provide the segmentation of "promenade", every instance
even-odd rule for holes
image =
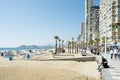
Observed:
[[[116,59],[118,60],[114,59],[114,55],[112,60],[110,56],[111,56],[108,51],[106,54],[106,56],[104,52],[99,53],[104,56],[108,61],[108,66],[109,64],[110,68],[103,68],[101,73],[102,77],[102,80],[120,80],[120,60]],[[96,56],[96,59],[100,65],[101,62],[101,56]]]
[[[110,54],[108,53],[106,54],[106,58],[108,61],[108,65],[111,67],[107,69],[104,69],[102,70],[103,80],[120,80],[120,60],[116,59],[118,60],[114,59],[114,56],[112,60],[111,61]],[[102,55],[105,57],[105,54]]]

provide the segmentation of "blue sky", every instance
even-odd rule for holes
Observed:
[[[16,47],[24,44],[25,45],[45,45],[54,44],[54,42],[55,42],[53,37],[57,35],[58,36],[62,39],[66,41],[71,40],[72,37],[76,38],[80,33],[80,26],[81,22],[84,22],[84,0],[0,0],[0,47]]]

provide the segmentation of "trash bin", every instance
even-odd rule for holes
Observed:
[[[12,56],[9,56],[9,60],[12,60]]]

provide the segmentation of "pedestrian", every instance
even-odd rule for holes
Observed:
[[[101,71],[103,65],[103,68],[109,68],[110,66],[109,67],[108,62],[102,55],[102,61],[100,65],[98,66],[98,70]]]
[[[114,52],[114,59],[117,60],[118,52],[118,51],[115,47]]]
[[[102,63],[100,64],[102,64],[104,68],[109,68],[108,63],[108,62],[102,55]]]
[[[93,55],[93,47],[90,51]]]
[[[120,61],[120,47],[118,50],[118,58]]]
[[[100,50],[96,49],[96,54],[99,55],[99,51]]]
[[[110,51],[111,59],[113,59],[114,50],[111,48]]]

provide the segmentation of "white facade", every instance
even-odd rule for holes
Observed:
[[[113,42],[113,40],[112,36],[113,38],[112,33],[112,25],[115,24],[119,24],[120,20],[120,0],[101,0],[100,3],[100,11],[99,26],[100,26],[99,29],[100,39],[105,36],[108,38],[107,43]],[[102,45],[102,41],[101,39],[101,43]]]

